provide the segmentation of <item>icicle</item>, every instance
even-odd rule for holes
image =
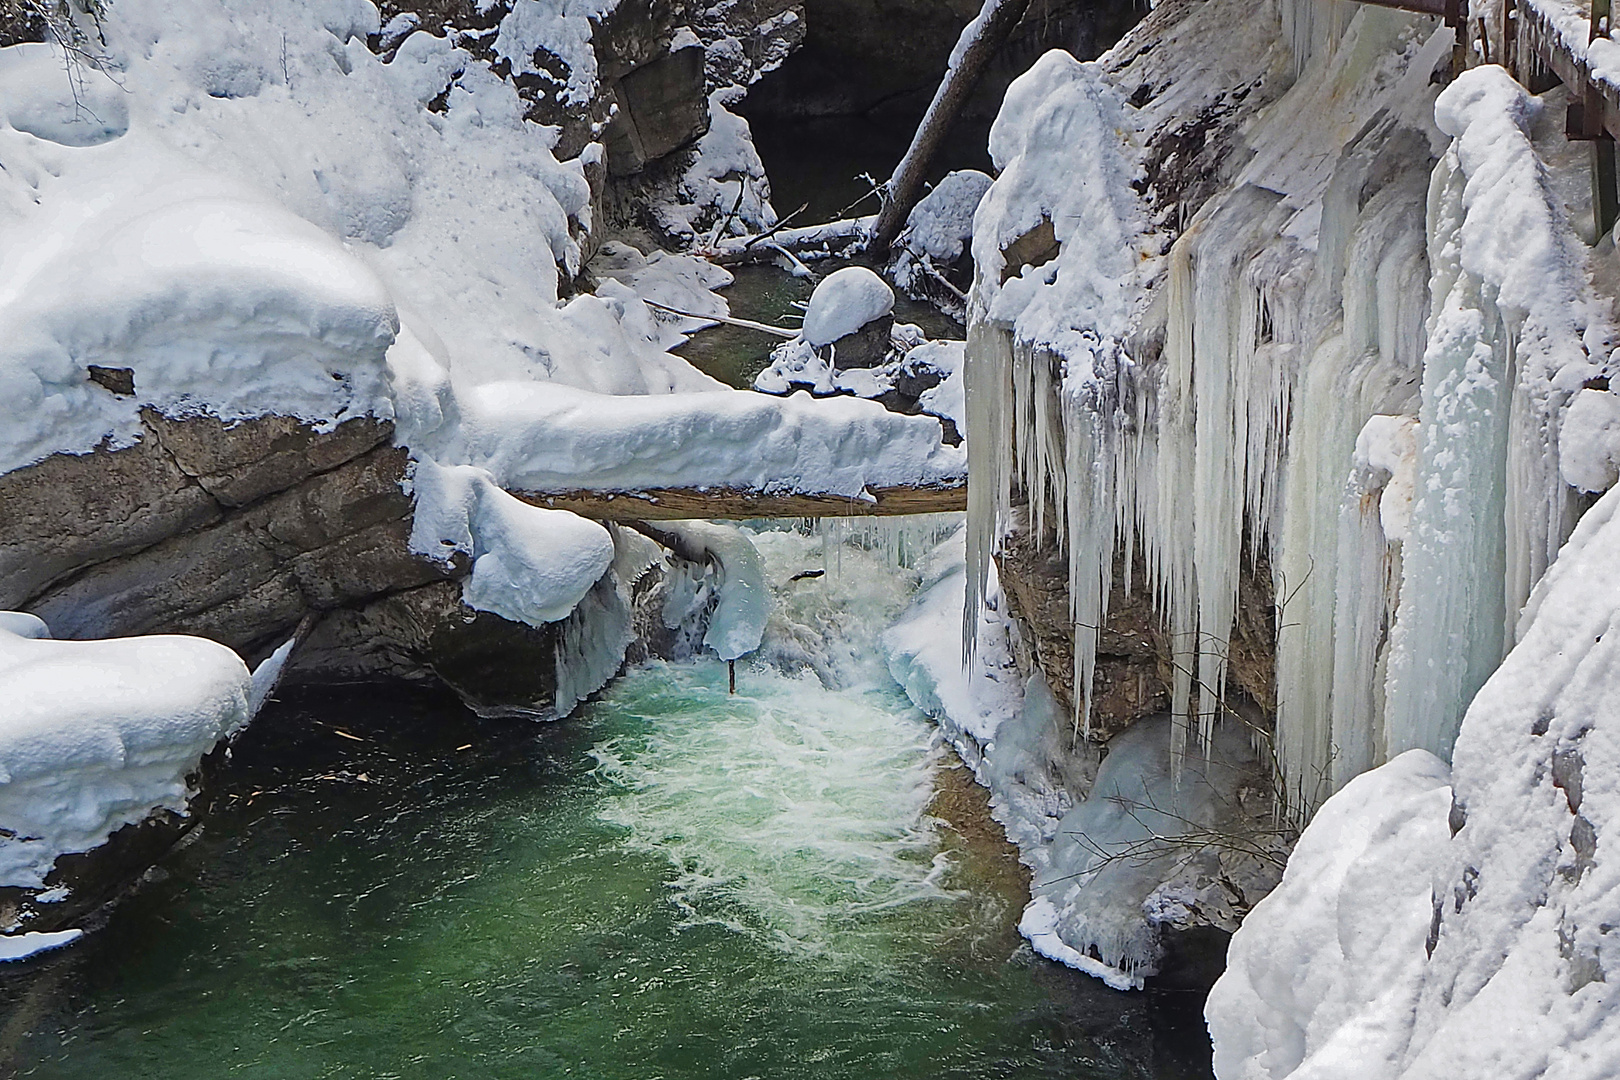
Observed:
[[[967,576],[963,635],[964,663],[970,663],[976,650],[979,612],[990,578],[990,562],[1010,511],[1010,491],[1013,463],[1009,441],[1012,401],[1011,372],[1013,356],[1010,334],[974,319],[969,325],[964,377],[969,446],[975,448],[969,459],[967,534]]]

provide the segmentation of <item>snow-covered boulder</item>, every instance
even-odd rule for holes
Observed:
[[[205,753],[247,721],[251,675],[242,660],[227,647],[201,638],[162,636],[90,641],[52,641],[38,621],[9,612],[0,624],[0,826],[0,885],[40,889],[59,856],[96,849],[116,830],[162,810],[184,813],[191,790],[187,782]]]
[[[889,349],[888,339],[895,299],[893,291],[880,276],[865,267],[851,266],[834,272],[816,286],[805,314],[802,331],[802,340],[820,353],[831,347],[834,365],[841,368],[874,366],[887,356]]]
[[[972,276],[958,265],[970,250],[975,212],[993,182],[991,177],[975,169],[951,172],[915,206],[894,245],[894,256],[888,269],[889,276],[910,296],[930,301],[960,318],[965,312],[965,303],[957,285],[949,278],[954,268],[964,289]]]

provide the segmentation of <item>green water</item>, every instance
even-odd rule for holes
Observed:
[[[5,973],[0,1050],[17,1074],[40,1077],[951,1077],[1200,1075],[1199,1044],[1149,995],[1119,995],[1030,956],[1010,930],[1019,898],[1006,873],[924,812],[947,759],[931,745],[928,725],[892,690],[826,691],[814,680],[745,668],[738,697],[726,695],[722,664],[655,665],[629,674],[580,717],[549,726],[480,723],[437,694],[323,693],[272,706],[238,746],[199,839],[165,861],[165,877],[122,906],[104,931],[32,970]]]

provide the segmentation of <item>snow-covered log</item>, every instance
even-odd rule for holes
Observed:
[[[967,504],[966,485],[869,487],[858,496],[845,496],[728,488],[657,489],[638,491],[581,491],[554,493],[515,491],[517,497],[536,506],[569,511],[579,516],[600,521],[673,521],[699,518],[741,520],[761,518],[900,516],[965,511]]]

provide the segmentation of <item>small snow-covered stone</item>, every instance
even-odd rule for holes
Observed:
[[[872,270],[858,266],[850,266],[835,272],[821,282],[812,295],[803,323],[803,338],[817,348],[832,344],[874,321],[892,313],[895,299],[892,289]]]

